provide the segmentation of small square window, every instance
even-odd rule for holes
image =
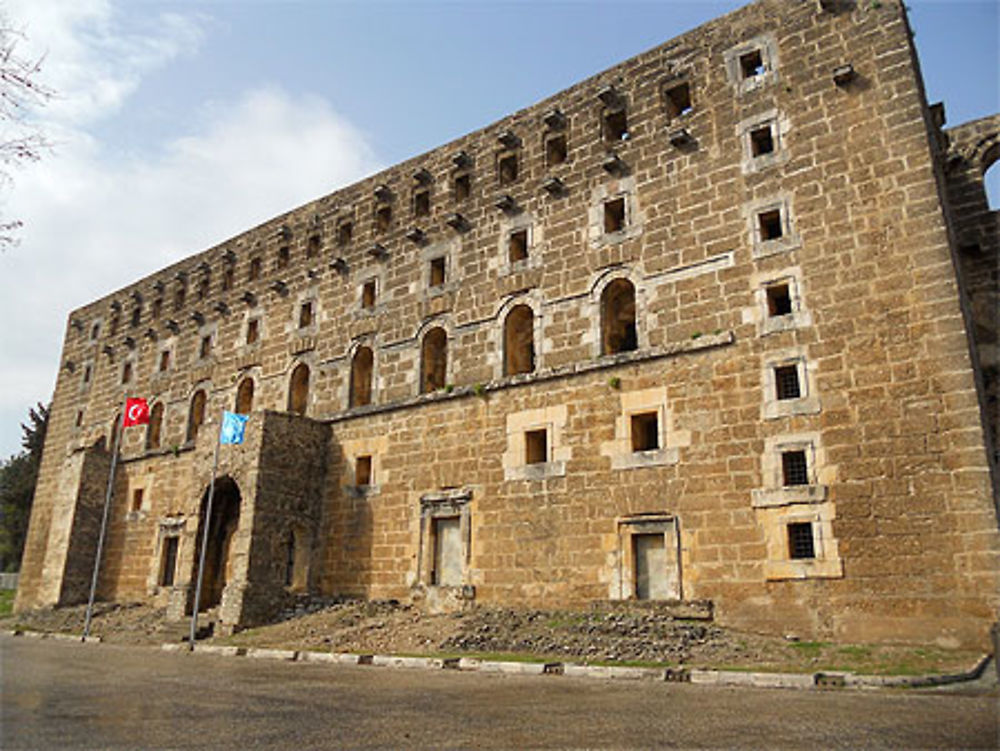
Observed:
[[[255,281],[260,278],[261,270],[261,260],[258,256],[250,260],[248,275],[248,281]]]
[[[246,339],[246,344],[250,345],[255,343],[259,340],[260,326],[259,319],[252,319],[247,322]]]
[[[415,217],[425,217],[430,215],[431,203],[429,190],[422,190],[415,193],[413,199],[413,213]]]
[[[690,93],[690,86],[686,81],[675,85],[669,88],[665,92],[665,98],[668,121],[671,121],[692,111],[692,103]]]
[[[365,282],[362,287],[361,300],[361,308],[365,310],[371,310],[375,307],[377,296],[377,287],[376,280],[372,279]]]
[[[369,454],[362,456],[357,456],[355,460],[355,485],[359,487],[364,487],[372,484],[372,458]]]
[[[761,49],[755,49],[740,56],[739,61],[740,69],[743,79],[747,79],[762,75],[766,72]]]
[[[209,335],[202,337],[199,352],[199,357],[203,359],[207,358],[211,354],[212,344],[212,337]]]
[[[338,225],[337,232],[337,242],[341,247],[350,243],[352,238],[353,230],[352,222],[348,221],[343,221]]]
[[[306,257],[312,258],[318,255],[321,249],[321,238],[317,235],[313,235],[308,238],[306,249]]]
[[[612,111],[604,114],[604,136],[606,141],[613,142],[623,141],[628,139],[630,134],[628,128],[626,111],[623,109]]]
[[[301,304],[299,311],[299,320],[298,322],[299,328],[306,328],[312,325],[313,321],[313,305],[312,301],[308,301]]]
[[[283,246],[278,249],[276,257],[276,268],[280,270],[288,267],[290,259],[290,250],[287,246]]]
[[[429,287],[438,287],[444,285],[445,281],[446,273],[445,257],[441,256],[430,261],[429,276]]]
[[[657,411],[631,415],[631,439],[633,452],[656,450],[659,446],[659,420]]]
[[[141,510],[143,501],[144,492],[144,488],[137,488],[133,490],[131,511],[137,511]]]
[[[169,370],[170,364],[170,350],[163,350],[160,352],[159,363],[159,372],[165,372]]]
[[[788,546],[789,559],[815,559],[815,544],[811,522],[796,522],[787,524]]]
[[[528,259],[528,229],[523,229],[512,232],[509,237],[508,252],[508,259],[511,264]]]
[[[469,174],[464,173],[459,175],[455,176],[453,185],[455,201],[463,201],[469,198],[471,194],[471,178]]]
[[[781,213],[780,209],[774,209],[758,213],[758,223],[761,241],[767,241],[779,239],[783,236],[783,231]]]
[[[547,166],[552,166],[565,163],[568,155],[567,141],[565,134],[557,134],[549,137],[545,143],[545,157]]]
[[[782,465],[783,485],[786,487],[808,485],[809,483],[807,458],[805,450],[794,450],[782,452]]]
[[[512,153],[504,155],[498,158],[497,167],[498,181],[501,186],[510,184],[516,181],[518,176],[518,162],[517,155]]]
[[[779,366],[774,368],[774,373],[777,400],[782,400],[797,399],[801,397],[801,391],[797,365],[793,365]]]
[[[375,223],[376,231],[381,233],[387,231],[391,225],[392,217],[392,210],[390,206],[380,206],[375,213]]]
[[[525,432],[525,464],[537,464],[546,463],[548,458],[547,445],[547,429],[542,429],[530,430]]]
[[[604,229],[605,233],[611,233],[618,232],[624,229],[625,223],[625,200],[623,196],[604,203]]]
[[[792,304],[790,292],[790,288],[788,283],[781,283],[779,284],[771,285],[766,288],[768,315],[772,317],[787,315],[792,313]]]
[[[773,153],[775,149],[773,134],[771,125],[769,124],[751,130],[749,134],[751,151],[752,157],[759,157],[764,155]]]

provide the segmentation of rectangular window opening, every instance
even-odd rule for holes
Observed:
[[[375,217],[375,223],[376,231],[381,233],[387,231],[391,225],[392,215],[392,210],[390,206],[381,206],[376,210]]]
[[[310,301],[306,301],[300,306],[299,315],[299,323],[298,321],[299,328],[306,328],[312,325],[313,321],[313,303]]]
[[[666,104],[668,119],[672,121],[674,119],[687,114],[693,110],[690,93],[690,87],[687,82],[683,82],[671,87],[665,91]]]
[[[155,320],[159,318],[162,312],[163,302],[162,298],[156,298],[153,302],[151,308],[151,318]]]
[[[163,540],[163,546],[160,581],[160,586],[172,586],[174,581],[178,550],[179,538],[175,536],[167,537]]]
[[[659,416],[657,412],[646,412],[648,413],[632,414],[631,419],[631,434],[632,450],[636,452],[654,450],[659,449]]]
[[[142,509],[144,490],[143,488],[137,488],[133,490],[131,511],[138,511]]]
[[[85,366],[83,378],[84,385],[90,382],[92,375],[92,368],[89,364]]]
[[[372,484],[372,457],[369,455],[355,457],[355,485],[359,487],[365,487]]]
[[[199,357],[203,359],[207,358],[211,353],[212,343],[212,339],[210,335],[202,337],[199,352]]]
[[[501,186],[510,184],[516,181],[518,176],[518,162],[517,155],[512,153],[502,156],[498,159],[497,166],[498,181]]]
[[[260,278],[261,268],[261,261],[259,257],[255,257],[250,261],[248,273],[248,281],[255,281]]]
[[[348,245],[351,241],[353,232],[353,227],[352,223],[348,221],[344,221],[339,224],[337,230],[337,241],[340,246]]]
[[[429,287],[438,287],[444,285],[446,273],[445,257],[441,257],[435,258],[430,261]]]
[[[321,238],[317,235],[312,235],[308,240],[306,250],[306,256],[309,258],[313,258],[319,254],[321,247]]]
[[[568,152],[566,136],[562,134],[549,136],[545,144],[546,166],[552,166],[565,163],[568,156]]]
[[[809,485],[808,468],[807,459],[805,450],[792,450],[781,453],[782,461],[783,486],[787,487]]]
[[[625,223],[625,200],[623,196],[604,203],[604,231],[608,234],[618,232],[624,229]]]
[[[362,288],[361,303],[362,310],[370,310],[375,307],[377,290],[376,281],[373,279],[364,283]]]
[[[630,134],[628,128],[627,117],[625,109],[621,109],[613,111],[606,112],[604,116],[604,132],[605,140],[611,142],[616,142],[628,140]]]
[[[223,271],[222,282],[222,290],[227,291],[231,290],[234,284],[234,272],[232,267],[228,267]],[[154,303],[154,309],[156,306],[154,301]]]
[[[783,236],[783,230],[781,217],[781,213],[779,209],[772,209],[758,214],[758,222],[761,241],[768,241],[778,239]]]
[[[248,321],[246,335],[246,344],[250,345],[256,343],[259,338],[260,328],[258,319],[252,319]]]
[[[775,149],[773,134],[771,125],[768,124],[761,127],[751,130],[749,134],[752,156],[757,157],[772,153]]]
[[[429,216],[431,207],[430,198],[430,192],[427,190],[423,190],[414,194],[413,203],[413,212],[415,217],[422,217]]]
[[[132,373],[132,366],[131,362],[126,362],[123,367],[122,371],[121,382],[122,384],[126,384],[131,381]]]
[[[774,317],[792,314],[792,304],[789,284],[783,283],[767,287],[766,291],[769,316]]]
[[[528,259],[528,229],[516,230],[510,234],[508,248],[509,262],[513,264]]]
[[[749,79],[764,74],[766,70],[761,49],[756,49],[739,56],[739,62],[740,68],[743,79]]]
[[[801,391],[797,366],[793,364],[792,365],[780,366],[774,368],[774,374],[776,390],[776,395],[778,400],[798,399],[801,395]]]
[[[81,427],[83,422],[83,418],[84,414],[82,410],[78,410],[76,413],[75,424],[76,427]]]
[[[160,352],[159,365],[159,372],[165,372],[169,369],[170,363],[170,350],[164,350]]]
[[[469,174],[461,174],[454,177],[453,186],[455,201],[460,202],[468,199],[471,194],[471,178]]]
[[[787,525],[789,559],[815,559],[815,545],[811,522],[796,522]]]
[[[539,464],[546,463],[548,459],[547,442],[547,430],[543,428],[542,429],[530,430],[525,432],[525,464]]]

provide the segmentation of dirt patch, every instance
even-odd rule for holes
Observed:
[[[709,621],[679,618],[661,610],[646,608],[580,611],[556,611],[482,607],[455,614],[429,615],[414,607],[390,601],[348,601],[316,598],[301,600],[275,623],[210,641],[249,646],[344,652],[414,655],[468,655],[597,663],[640,664],[799,672],[839,670],[875,674],[934,674],[968,670],[980,655],[976,653],[945,650],[932,647],[853,645],[795,641],[725,629]],[[96,604],[91,631],[112,643],[151,644],[185,639],[188,623],[164,623],[164,611],[142,604]],[[0,620],[0,628],[27,628],[40,631],[82,633],[85,606],[28,612]]]

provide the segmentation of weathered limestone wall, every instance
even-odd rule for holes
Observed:
[[[222,462],[242,498],[222,610],[236,593],[268,581],[260,602],[275,602],[274,575],[286,571],[280,536],[300,528],[310,553],[288,587],[381,597],[438,594],[442,601],[576,605],[635,593],[639,535],[662,533],[670,582],[685,599],[712,599],[721,622],[742,627],[840,639],[982,645],[1000,604],[1000,548],[982,416],[945,215],[935,178],[933,134],[901,4],[759,0],[483,129],[274,219],[71,314],[17,606],[50,602],[41,587],[45,542],[56,515],[58,468],[66,456],[109,432],[126,390],[164,408],[159,446],[149,444],[152,430],[128,429],[123,451],[127,492],[117,496],[105,593],[184,603],[193,565],[200,500],[208,483],[215,423],[190,440],[188,425],[203,392],[208,420],[235,406],[239,387],[254,384],[248,445],[224,448]],[[505,374],[505,320],[518,305],[531,309],[531,373]],[[363,347],[372,350],[371,405],[350,408],[351,361]],[[159,585],[164,540],[180,534],[175,583]],[[441,374],[421,361],[439,328],[447,334]],[[637,449],[635,419],[652,421],[655,446]],[[631,288],[634,306],[609,313],[608,297]],[[263,413],[293,409],[328,427]],[[605,351],[611,335],[632,343],[622,355]],[[810,547],[792,555],[792,532],[805,532]],[[461,559],[436,562],[442,538]],[[784,467],[791,459],[802,463],[793,485]],[[973,288],[989,288],[986,272],[974,271]],[[786,376],[794,380],[795,395],[777,391]],[[133,511],[134,489],[141,487],[145,506]],[[530,444],[546,461],[527,463]],[[690,110],[677,92],[687,84]]]

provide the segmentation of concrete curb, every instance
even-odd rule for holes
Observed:
[[[272,659],[290,661],[295,661],[299,653],[295,650],[255,648],[246,648],[244,653],[246,657],[258,659]]]

